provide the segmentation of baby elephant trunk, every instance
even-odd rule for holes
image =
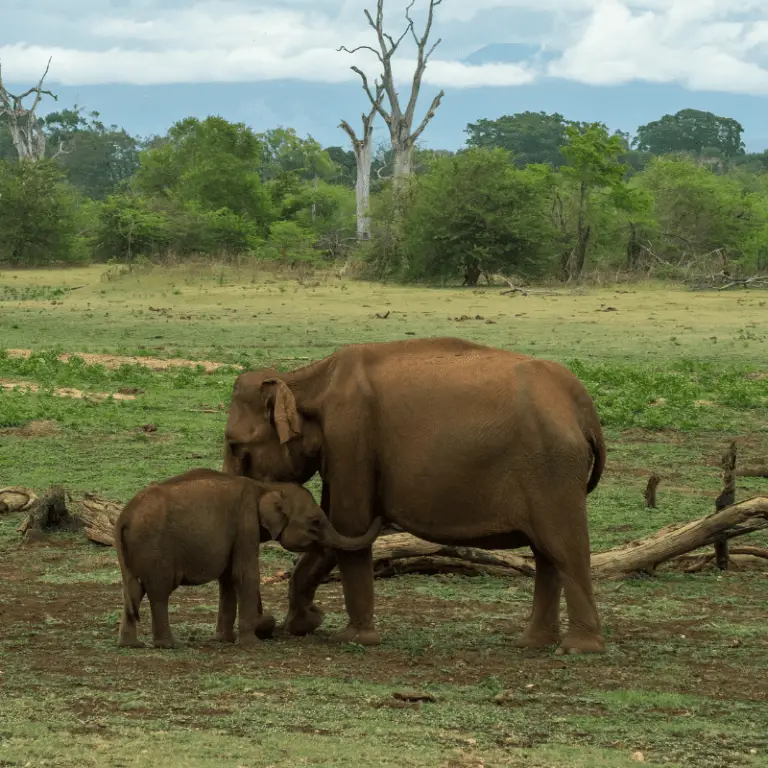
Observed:
[[[378,535],[382,527],[382,517],[377,517],[365,534],[355,537],[344,536],[336,530],[324,514],[321,518],[321,529],[319,541],[324,547],[347,551],[354,551],[366,548],[371,545]]]

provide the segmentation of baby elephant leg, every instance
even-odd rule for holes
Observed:
[[[253,645],[260,639],[266,639],[272,637],[276,623],[272,614],[264,614],[260,592],[260,575],[258,558],[247,566],[239,570],[239,576],[236,581],[238,609],[238,644],[243,645]]]
[[[230,573],[228,573],[219,579],[219,604],[215,640],[221,642],[235,642],[235,637],[234,626],[237,610],[237,593],[234,582]]]

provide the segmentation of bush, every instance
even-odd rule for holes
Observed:
[[[47,160],[36,162],[26,161],[14,162],[0,161],[0,260],[16,265],[37,266],[57,261],[71,261],[82,255],[76,248],[77,227],[79,218],[77,192],[64,179],[61,171],[54,161]]]
[[[404,202],[401,235],[406,262],[401,264],[403,276],[410,279],[446,279],[463,275],[467,284],[475,285],[482,272],[508,271],[523,276],[536,276],[545,272],[551,261],[554,232],[549,214],[550,194],[540,173],[515,168],[506,151],[472,149],[450,157],[440,157],[433,160],[427,173],[411,180],[408,201]]]

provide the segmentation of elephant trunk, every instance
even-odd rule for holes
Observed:
[[[366,533],[360,536],[354,537],[345,536],[337,531],[328,519],[323,514],[319,539],[319,543],[326,548],[331,548],[346,551],[354,551],[364,549],[372,544],[380,532],[382,527],[382,517],[376,517]]]

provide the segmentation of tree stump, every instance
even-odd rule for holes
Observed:
[[[67,508],[64,489],[60,486],[54,484],[44,496],[38,499],[30,506],[27,518],[19,525],[17,530],[23,535],[23,542],[27,543],[39,540],[45,537],[46,533],[53,530],[60,531],[75,531],[82,528],[82,523],[70,515]]]
[[[657,500],[656,493],[658,486],[661,481],[661,477],[654,472],[649,478],[644,494],[645,504],[647,508],[657,508]]]

